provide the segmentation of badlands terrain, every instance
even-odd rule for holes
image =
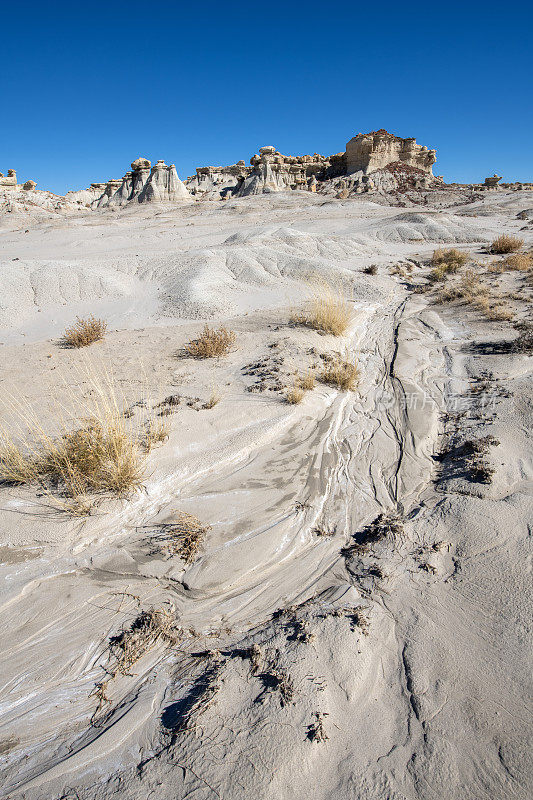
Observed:
[[[305,800],[414,800],[531,798],[531,642],[532,398],[531,269],[514,269],[489,246],[501,234],[520,238],[525,256],[533,245],[533,191],[433,189],[398,203],[398,195],[329,196],[299,189],[247,196],[79,210],[7,202],[0,217],[0,397],[4,430],[16,438],[30,417],[51,433],[62,415],[88,407],[98,387],[112,385],[131,424],[148,412],[165,426],[160,442],[146,453],[141,486],[125,496],[98,495],[85,515],[74,514],[57,486],[4,480],[0,486],[0,569],[1,575],[0,796],[12,800],[209,800]],[[312,294],[328,286],[344,297],[351,311],[346,334],[336,337],[297,323]],[[193,359],[184,349],[206,323],[235,332],[230,352],[217,358]],[[105,338],[84,349],[66,348],[61,339],[65,327],[92,314],[108,322]],[[165,537],[185,512],[204,525],[199,550],[187,559]],[[320,379],[336,357],[358,363],[358,385],[345,391]],[[431,255],[438,248],[456,248],[467,256],[457,271],[432,279]],[[288,403],[287,392],[309,373],[317,378],[299,403]]]

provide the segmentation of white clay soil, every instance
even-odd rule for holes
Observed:
[[[79,518],[64,510],[58,488],[0,484],[1,668],[0,697],[0,796],[14,800],[249,800],[436,800],[525,800],[531,796],[531,624],[532,424],[531,271],[495,270],[486,246],[502,233],[521,237],[525,253],[533,245],[533,225],[516,214],[533,206],[530,192],[486,192],[483,199],[442,208],[430,205],[402,208],[359,198],[342,201],[297,191],[224,201],[67,213],[14,211],[0,222],[0,400],[14,398],[35,410],[44,429],[53,431],[60,407],[83,405],[92,394],[90,375],[110,375],[125,408],[135,415],[163,409],[169,437],[147,454],[142,487],[123,498],[95,497],[91,515]],[[348,334],[337,338],[290,322],[320,280],[345,293],[353,313]],[[181,511],[194,515],[209,529],[191,564],[157,544]],[[120,673],[113,669],[113,642],[155,610],[171,627],[140,644],[139,658]],[[457,300],[442,303],[441,288],[458,284],[466,270],[474,270],[508,319],[489,319],[479,307]],[[185,356],[183,348],[207,324],[235,331],[235,343],[228,355],[203,361]],[[105,339],[80,351],[61,346],[61,333],[75,318],[92,314],[108,321]],[[321,370],[334,353],[357,357],[361,377],[354,392],[321,383]],[[430,256],[437,247],[455,247],[468,254],[469,263],[438,285],[428,282]],[[318,381],[298,405],[286,403],[287,388],[311,369]],[[220,401],[204,409],[214,391]]]

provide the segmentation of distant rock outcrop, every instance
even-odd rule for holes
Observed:
[[[8,173],[6,177],[0,171],[0,186],[5,187],[17,187],[17,179],[15,170],[11,169],[8,169]]]
[[[265,146],[259,149],[259,154],[252,157],[250,161],[252,168],[250,173],[239,188],[237,195],[243,196],[280,191],[287,189],[295,189],[316,191],[317,175],[324,179],[333,175],[331,159],[319,154],[299,156],[284,156],[272,146]]]
[[[350,174],[360,171],[367,174],[383,169],[393,163],[399,163],[414,167],[432,176],[432,166],[436,160],[436,152],[416,143],[416,139],[412,138],[402,139],[382,129],[366,134],[359,133],[346,144],[346,173]]]
[[[484,183],[485,187],[490,188],[496,188],[498,184],[498,182],[503,178],[495,173],[492,177],[486,177]]]
[[[202,167],[197,169],[196,175],[188,179],[187,186],[192,194],[214,199],[231,195],[246,196],[295,189],[315,192],[320,190],[326,183],[341,177],[350,177],[350,185],[340,189],[343,194],[353,191],[359,193],[377,190],[390,191],[407,182],[416,188],[428,188],[435,179],[432,173],[432,166],[436,160],[435,150],[416,144],[416,139],[403,139],[382,130],[366,134],[358,134],[347,143],[346,151],[328,156],[318,154],[298,156],[284,156],[271,145],[260,148],[259,153],[251,157],[249,167],[242,161],[227,167]],[[367,177],[376,173],[376,181]]]
[[[138,158],[131,163],[131,171],[127,172],[122,179],[111,179],[105,184],[91,184],[91,189],[98,189],[103,186],[103,190],[95,201],[98,208],[105,207],[122,206],[132,202],[173,202],[191,198],[188,190],[179,178],[174,164],[168,166],[160,159],[152,168],[150,160],[143,158]]]

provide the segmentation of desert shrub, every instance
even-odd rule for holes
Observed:
[[[491,252],[498,254],[504,254],[516,252],[518,250],[523,246],[523,240],[509,235],[501,235],[494,240],[491,244]]]
[[[286,401],[290,404],[299,404],[302,400],[305,394],[305,390],[298,385],[296,380],[292,387],[289,388],[286,393]]]
[[[501,263],[504,268],[521,271],[529,271],[533,266],[533,257],[529,254],[516,253],[508,256]]]
[[[217,329],[211,328],[206,324],[199,338],[190,342],[184,347],[187,354],[195,358],[205,358],[218,357],[228,353],[236,340],[236,334],[224,327]]]
[[[465,265],[468,260],[468,254],[465,253],[454,248],[444,249],[438,248],[440,249],[435,250],[432,256],[431,261],[432,266],[436,267],[441,265],[445,265],[448,267],[448,271],[453,272],[457,271],[458,268]]]
[[[319,331],[337,336],[341,336],[346,333],[351,323],[352,313],[348,302],[341,291],[325,284],[318,284],[313,289],[313,294],[304,311],[291,314],[291,321],[297,324],[303,325]]]
[[[437,282],[445,279],[450,271],[445,265],[439,265],[430,271],[429,278],[432,282]]]
[[[489,294],[489,289],[480,278],[479,274],[473,270],[467,270],[464,274],[460,284],[461,289],[467,296],[470,295],[475,296],[481,294]]]
[[[430,279],[434,281],[439,281],[444,279],[448,274],[457,272],[458,268],[464,265],[468,260],[468,255],[456,249],[436,249],[432,255],[431,262],[433,269],[430,274]]]
[[[339,356],[326,363],[320,377],[323,383],[335,386],[342,391],[354,390],[359,380],[360,374],[356,359],[354,359]]]
[[[316,381],[316,376],[314,371],[309,370],[303,375],[298,377],[298,383],[301,388],[307,391],[314,389]]]
[[[377,265],[373,264],[368,266],[363,269],[363,273],[370,275],[376,275],[378,271],[378,269]]]
[[[98,319],[92,315],[85,319],[78,317],[75,324],[65,330],[62,341],[65,346],[73,348],[81,348],[103,339],[107,329],[107,324],[104,320]]]

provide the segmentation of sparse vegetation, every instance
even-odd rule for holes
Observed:
[[[501,262],[503,268],[514,270],[522,271],[526,272],[533,268],[533,257],[529,254],[514,253],[516,254],[510,255]]]
[[[262,666],[263,654],[262,650],[259,644],[255,643],[247,650],[246,654],[250,660],[250,665],[251,671],[253,675],[257,675],[261,670]]]
[[[360,629],[363,635],[368,636],[370,631],[370,624],[368,618],[364,612],[360,609],[356,609],[352,617],[354,625]]]
[[[109,492],[122,496],[141,485],[143,470],[143,461],[139,446],[126,429],[115,421],[108,423],[95,421],[85,427],[67,432],[56,438],[47,435],[41,431],[37,431],[37,442],[16,443],[4,429],[0,436],[0,479],[12,483],[27,484],[38,481],[44,485],[58,486],[70,500],[76,502],[67,504],[68,509],[77,513],[87,512],[91,506],[86,495],[91,492]]]
[[[63,484],[70,496],[77,497],[82,491],[108,491],[122,496],[141,485],[142,475],[142,459],[139,449],[139,444],[132,437],[126,427],[114,420],[96,420],[87,427],[64,433],[59,439],[47,438],[41,442],[42,458],[36,463],[41,475]]]
[[[486,461],[490,446],[496,446],[500,443],[493,437],[488,435],[477,440],[468,439],[460,443],[452,439],[435,459],[443,464],[439,479],[440,481],[455,477],[463,477],[472,482],[490,484],[495,471],[493,467]]]
[[[454,248],[444,249],[439,248],[435,250],[432,256],[431,261],[432,266],[436,267],[440,265],[448,265],[448,271],[455,272],[460,267],[465,265],[468,260],[468,254]]]
[[[455,273],[462,266],[468,261],[468,255],[456,249],[453,248],[449,249],[438,249],[434,251],[431,260],[431,265],[434,267],[430,274],[430,279],[436,281],[443,280],[449,274]]]
[[[185,512],[177,512],[173,521],[162,526],[159,532],[150,538],[150,543],[157,550],[166,554],[171,557],[176,555],[183,559],[187,564],[193,563],[196,558],[210,526],[203,523],[196,517]]]
[[[220,393],[216,387],[213,387],[211,394],[209,398],[203,405],[203,409],[208,410],[213,408],[219,403],[221,398]]]
[[[159,419],[150,419],[147,424],[143,441],[143,445],[147,451],[150,451],[154,445],[164,442],[168,437],[168,424]]]
[[[315,388],[316,378],[315,372],[313,370],[309,370],[302,376],[298,376],[298,382],[301,388],[307,391],[313,390]]]
[[[89,496],[98,493],[111,493],[123,497],[142,485],[146,452],[154,442],[166,437],[162,423],[147,423],[131,414],[124,414],[117,401],[112,383],[98,384],[97,378],[88,377],[92,387],[89,392],[89,398],[71,412],[59,403],[47,431],[35,410],[13,399],[5,400],[10,423],[9,428],[5,425],[0,426],[0,480],[16,484],[39,483],[56,504],[75,514],[90,513],[92,503]]]
[[[509,309],[507,300],[502,297],[497,297],[491,294],[488,286],[482,282],[477,274],[470,269],[465,274],[461,282],[440,291],[437,297],[437,302],[447,302],[458,300],[471,305],[482,313],[489,321],[508,321],[513,319],[513,312]]]
[[[107,324],[104,320],[95,318],[92,314],[86,319],[78,317],[75,324],[65,330],[62,340],[64,346],[72,348],[81,348],[103,339],[107,329]]]
[[[161,640],[173,644],[177,642],[178,638],[174,616],[171,610],[166,608],[158,609],[151,608],[148,610],[144,610],[134,619],[129,628],[110,639],[109,650],[115,661],[114,668],[115,674],[119,673],[125,675],[129,674],[133,665]]]
[[[288,403],[291,404],[298,404],[302,401],[305,394],[305,390],[295,381],[292,387],[288,389],[285,396]]]
[[[273,664],[260,675],[265,686],[265,695],[270,692],[279,691],[280,706],[284,707],[294,701],[295,691],[293,682],[291,678],[286,672],[275,666]]]
[[[363,273],[370,275],[374,275],[377,274],[378,269],[377,265],[373,264],[368,266],[363,269]]]
[[[513,253],[519,250],[523,245],[523,240],[515,237],[504,234],[496,238],[491,244],[490,248],[492,253],[501,254]]]
[[[473,270],[467,270],[459,283],[440,291],[437,297],[437,302],[447,302],[455,300],[462,300],[467,303],[473,303],[477,298],[489,295],[489,288],[481,280],[478,274]]]
[[[335,386],[342,391],[354,390],[359,380],[360,375],[358,366],[355,358],[342,357],[340,355],[325,363],[320,378],[324,383]]]
[[[219,357],[226,354],[230,351],[236,340],[236,334],[223,326],[217,329],[211,328],[206,324],[199,338],[191,341],[185,347],[185,352],[190,356],[196,358],[208,358]]]
[[[108,684],[119,675],[131,675],[132,668],[138,661],[158,644],[163,643],[167,646],[176,645],[181,636],[181,630],[176,625],[172,607],[157,609],[151,608],[143,611],[135,618],[129,627],[109,639],[108,651],[110,664],[106,668],[106,678],[97,684],[91,695],[97,699],[98,704],[92,718],[94,720],[103,706],[111,702],[107,694]]]
[[[352,313],[347,300],[339,289],[337,290],[326,284],[320,284],[314,288],[312,296],[305,311],[301,312],[294,312],[291,316],[291,322],[306,326],[318,331],[340,337],[346,333],[351,323]]]
[[[39,473],[33,454],[24,452],[20,447],[15,444],[7,432],[2,428],[0,431],[0,480],[9,484],[24,484],[29,483],[36,479]]]
[[[509,308],[507,303],[504,299],[485,296],[481,296],[476,300],[474,304],[477,309],[482,312],[487,319],[491,321],[507,321],[512,320],[514,315]]]
[[[381,513],[368,525],[358,532],[353,535],[354,541],[342,550],[344,555],[350,555],[353,553],[362,553],[378,542],[386,539],[390,541],[395,541],[403,535],[403,524],[401,519],[397,514],[391,513],[386,514]]]
[[[313,742],[323,742],[329,739],[324,726],[325,717],[329,715],[325,712],[314,712],[315,721],[310,725],[308,727],[307,734],[309,739]]]
[[[317,535],[321,537],[333,537],[336,533],[336,526],[328,527],[324,525],[320,524],[313,529],[313,532]]]

